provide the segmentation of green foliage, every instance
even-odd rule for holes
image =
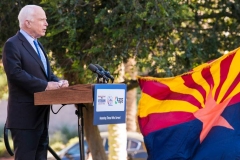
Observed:
[[[4,124],[0,124],[0,157],[10,157],[10,156],[7,151],[5,145],[4,140],[3,136],[4,138],[3,132],[4,134]],[[13,151],[13,142],[10,136],[9,137],[9,142],[10,146],[12,149]]]
[[[41,39],[48,51],[52,54],[51,58],[54,62],[54,67],[59,75],[69,80],[70,84],[85,83],[91,83],[95,79],[87,68],[90,63],[97,63],[108,69],[112,74],[116,70],[119,64],[132,57],[136,59],[138,68],[140,73],[159,77],[172,76],[183,73],[204,62],[217,58],[227,51],[237,48],[239,39],[237,32],[239,19],[239,7],[240,3],[237,1],[231,1],[227,2],[219,1],[174,0],[170,1],[164,0],[132,0],[110,1],[103,0],[93,1],[57,0],[42,0],[41,4],[46,10],[49,24],[47,35]],[[7,38],[15,33],[18,27],[16,17],[19,10],[25,3],[30,2],[39,3],[39,1],[21,1],[17,3],[2,0],[0,4],[4,10],[0,12],[1,20],[1,26],[0,30],[3,34],[0,39],[0,43],[3,44]]]
[[[76,141],[75,139],[79,140],[78,136],[78,132],[74,129],[70,128],[69,127],[64,125],[65,126],[63,126],[57,131],[52,134],[50,134],[50,144],[51,148],[55,151],[59,151]]]
[[[4,138],[0,137],[0,157],[3,157],[6,151],[3,139]]]
[[[50,145],[53,150],[57,152],[60,151],[65,148],[79,141],[79,137],[74,137],[70,139],[66,142],[68,143],[64,143],[60,141],[56,141],[51,143]]]
[[[59,141],[55,141],[57,142],[54,142],[49,146],[56,152],[60,151],[66,147],[66,145],[65,145],[61,142]]]
[[[119,64],[131,57],[136,57],[140,68],[145,68],[150,69],[149,64],[152,64],[152,59],[148,59],[149,54],[153,53],[152,55],[156,60],[159,56],[159,45],[163,45],[167,46],[169,42],[169,38],[162,38],[171,36],[173,30],[181,24],[178,23],[185,19],[193,16],[187,12],[188,9],[186,5],[178,5],[178,1],[130,1],[126,0],[122,1],[97,1],[93,2],[65,1],[56,1],[44,0],[43,3],[48,16],[49,26],[47,37],[48,43],[45,44],[53,53],[59,65],[65,69],[65,77],[72,78],[74,73],[75,80],[70,80],[71,84],[78,83],[85,83],[93,80],[87,67],[91,63],[98,63],[109,69],[113,74]],[[168,53],[162,60],[167,61]],[[169,65],[160,67],[169,68]],[[172,48],[175,49],[171,43]],[[162,63],[166,64],[167,62]]]
[[[49,26],[49,33],[47,38],[53,43],[49,43],[49,47],[56,57],[61,67],[65,66],[65,71],[67,70],[72,77],[73,73],[78,82],[72,82],[75,83],[88,82],[92,80],[90,73],[86,67],[91,63],[98,63],[109,69],[113,73],[117,68],[120,63],[127,61],[128,58],[135,57],[138,63],[139,70],[149,75],[164,76],[173,76],[185,72],[202,63],[219,57],[222,52],[221,48],[226,47],[219,42],[219,37],[222,31],[216,34],[216,30],[205,29],[207,25],[213,28],[215,23],[211,26],[211,23],[201,25],[196,22],[197,12],[196,8],[201,5],[196,2],[176,0],[174,1],[157,1],[153,0],[147,1],[130,1],[126,0],[120,1],[100,1],[85,3],[69,1],[55,1],[55,3],[45,0],[44,2],[46,10],[50,16],[49,20],[49,24],[54,24]],[[204,14],[207,7],[200,9]],[[226,21],[228,25],[234,21]],[[58,39],[57,43],[54,39]],[[68,65],[65,64],[68,60]]]
[[[55,143],[60,142],[64,144],[66,144],[69,140],[70,139],[77,136],[78,134],[78,132],[74,129],[70,128],[67,126],[63,125],[62,127],[52,134],[50,134],[50,143],[51,145]]]
[[[0,157],[10,157],[9,153],[7,151],[4,143],[4,139],[3,136],[0,136]],[[13,150],[13,142],[11,138],[9,138],[9,143],[12,150]]]
[[[0,68],[0,99],[7,99],[8,97],[8,91],[7,82],[6,75],[3,73],[1,73],[1,66]]]
[[[50,144],[51,148],[55,151],[59,151],[66,147],[67,146],[79,140],[78,137],[78,132],[74,129],[70,128],[67,126],[62,126],[58,131],[53,134],[50,134]],[[0,125],[0,157],[7,157],[11,156],[7,153],[5,146],[3,138],[3,129],[4,124]],[[13,151],[13,143],[11,138],[9,135],[9,142],[12,149]]]
[[[10,157],[10,156],[5,147],[4,140],[1,136],[0,139],[0,157]],[[12,150],[13,150],[13,143],[12,139],[9,139],[9,143]]]
[[[2,47],[6,40],[11,36],[15,35],[19,28],[18,19],[17,20],[18,14],[19,12],[22,7],[28,4],[40,4],[38,3],[42,0],[23,0],[19,1],[13,0],[1,0],[0,3],[0,9],[1,7],[0,14],[0,34],[1,32],[0,42],[1,46],[0,53],[2,53]]]
[[[42,39],[44,46],[53,54],[52,59],[57,63],[53,66],[61,72],[63,71],[65,77],[70,79],[71,84],[92,82],[93,78],[87,67],[90,63],[97,63],[108,69],[112,73],[115,71],[119,64],[131,57],[136,57],[138,70],[149,75],[164,76],[171,76],[183,73],[202,63],[218,57],[226,50],[231,50],[238,46],[237,42],[236,29],[238,26],[238,2],[229,2],[225,4],[221,1],[193,1],[179,0],[169,1],[151,0],[147,1],[139,0],[105,1],[97,1],[51,0],[42,0],[41,4],[46,10],[49,24],[47,36]],[[1,6],[5,9],[8,14],[1,13],[1,28],[7,31],[6,23],[10,25],[12,34],[5,32],[6,36],[1,37],[2,43],[17,30],[17,21],[9,23],[8,17],[17,17],[17,13],[24,3],[9,3],[2,1]],[[10,8],[15,12],[7,12]],[[18,10],[14,10],[14,6],[18,8]],[[35,5],[39,2],[35,0]],[[211,6],[217,8],[213,10]]]

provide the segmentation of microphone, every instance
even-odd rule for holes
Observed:
[[[105,71],[104,68],[97,64],[94,65],[98,68],[98,70],[103,72],[107,77],[111,79],[112,83],[114,81],[114,77],[108,72],[110,71]]]
[[[98,74],[98,76],[102,77],[107,81],[110,79],[103,73],[105,72],[100,71],[95,65],[91,64],[88,66],[88,70],[89,69],[93,72]]]

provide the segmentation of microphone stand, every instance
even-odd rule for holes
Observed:
[[[84,142],[84,125],[83,112],[82,108],[85,107],[86,109],[86,106],[84,104],[80,103],[81,104],[76,104],[77,106],[77,111],[76,109],[75,113],[78,117],[78,132],[79,140],[80,156],[80,160],[85,160]],[[97,79],[97,83],[108,83],[108,80],[110,79],[106,79],[102,76],[98,75]]]
[[[83,113],[82,109],[83,107],[87,108],[84,104],[80,103],[81,104],[76,104],[77,106],[77,111],[76,109],[75,113],[78,117],[78,132],[79,140],[80,156],[80,160],[85,160],[84,142],[84,124]],[[97,78],[97,83],[108,83],[108,80],[110,79],[107,79],[102,76],[98,75]],[[50,146],[49,149],[51,149]],[[113,79],[112,82],[113,84]],[[54,155],[52,152],[51,153]]]
[[[106,79],[101,76],[98,75],[97,77],[97,81],[98,85],[100,83],[108,83],[109,79]]]
[[[61,160],[61,159],[52,148],[48,145],[48,150],[54,157],[55,158],[57,159],[55,160]]]
[[[81,104],[76,104],[77,106],[77,111],[76,109],[75,113],[78,117],[78,132],[79,140],[80,156],[80,160],[85,160],[84,142],[84,123],[83,116],[83,112],[82,108],[87,106],[83,105],[85,104],[79,103]]]

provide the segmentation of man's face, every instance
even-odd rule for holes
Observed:
[[[32,37],[36,38],[40,38],[40,37],[45,35],[46,31],[48,25],[46,15],[44,11],[40,8],[36,8],[35,13],[33,16],[33,19],[28,21],[27,24],[28,22],[28,27],[29,33]]]

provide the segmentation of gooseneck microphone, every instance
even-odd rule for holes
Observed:
[[[111,79],[111,80],[113,84],[114,78],[109,72],[110,71],[105,71],[104,68],[97,64],[94,65],[98,68],[98,70],[103,72],[105,75],[106,76]]]
[[[95,65],[91,64],[88,66],[88,70],[89,69],[93,72],[97,74],[99,74],[97,75],[101,78],[104,78],[107,82],[109,79],[105,74],[104,72],[99,70]]]

